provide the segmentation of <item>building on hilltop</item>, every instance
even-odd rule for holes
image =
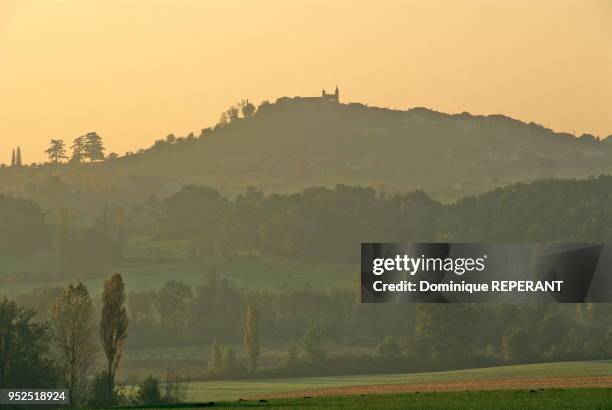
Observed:
[[[281,103],[291,101],[301,103],[340,103],[339,96],[339,90],[337,86],[336,87],[334,93],[326,93],[325,89],[322,90],[321,96],[309,97],[305,97],[295,96],[294,98],[286,97],[282,97],[277,99],[277,103]]]
[[[325,92],[325,89],[322,90],[321,100],[334,103],[339,103],[339,90],[337,86],[336,85],[335,91],[333,94],[329,93],[329,94]]]

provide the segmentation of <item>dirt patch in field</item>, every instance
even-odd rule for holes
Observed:
[[[266,395],[269,398],[283,398],[313,396],[334,396],[368,394],[407,393],[443,391],[494,390],[574,388],[612,387],[612,376],[576,376],[578,377],[530,378],[521,378],[477,380],[470,380],[400,384],[390,384],[355,386],[306,390]]]

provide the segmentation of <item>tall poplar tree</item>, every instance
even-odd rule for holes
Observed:
[[[16,166],[21,167],[22,165],[22,159],[20,147],[18,145],[16,153]]]
[[[125,304],[125,289],[122,277],[119,273],[115,273],[110,278],[105,281],[102,298],[102,309],[100,325],[100,337],[107,361],[106,375],[107,379],[107,398],[110,403],[114,398],[115,375],[122,353],[124,344],[127,338],[128,319]]]

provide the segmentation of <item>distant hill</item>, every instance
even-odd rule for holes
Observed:
[[[149,148],[134,154],[98,163],[0,170],[0,185],[5,191],[44,190],[45,179],[54,174],[73,189],[100,191],[123,198],[132,196],[165,195],[188,183],[209,185],[231,195],[251,184],[267,192],[293,192],[309,186],[343,183],[365,185],[391,192],[423,189],[435,198],[446,200],[483,192],[502,185],[548,177],[582,177],[612,172],[612,138],[601,141],[588,134],[578,138],[566,133],[556,133],[535,123],[526,123],[501,115],[477,116],[466,113],[450,115],[419,107],[404,111],[305,99],[280,98],[276,103],[261,105],[253,116],[234,120],[225,125],[203,130],[202,135],[170,141],[161,140]]]

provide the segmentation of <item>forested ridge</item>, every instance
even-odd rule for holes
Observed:
[[[274,103],[263,102],[257,107],[245,100],[225,111],[217,124],[182,136],[171,134],[159,138],[149,147],[122,155],[104,152],[103,136],[93,132],[79,137],[63,136],[64,140],[52,139],[48,150],[49,162],[29,165],[25,163],[0,169],[0,182],[4,191],[16,192],[32,190],[32,183],[43,188],[47,178],[59,175],[72,190],[107,198],[113,196],[132,202],[150,195],[164,195],[189,183],[210,186],[232,196],[253,183],[265,192],[297,192],[309,186],[333,186],[338,183],[378,187],[388,192],[402,192],[423,189],[435,198],[453,200],[467,194],[481,193],[502,185],[548,177],[579,178],[611,172],[612,139],[585,134],[579,137],[565,132],[557,132],[533,122],[526,122],[501,115],[447,114],[420,107],[402,110],[371,107],[361,104],[311,104],[281,97]]]

